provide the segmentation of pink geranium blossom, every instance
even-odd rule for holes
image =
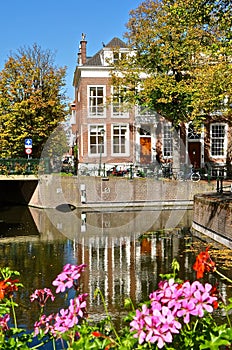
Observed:
[[[188,281],[182,284],[176,283],[173,278],[168,281],[163,281],[159,283],[159,287],[157,290],[150,294],[150,306],[142,305],[141,311],[136,310],[136,314],[130,325],[135,337],[139,339],[139,344],[148,343],[157,343],[158,348],[163,348],[166,343],[172,342],[173,334],[178,333],[184,324],[190,323],[191,316],[203,317],[205,311],[212,312],[214,304],[217,299],[217,297],[209,295],[212,289],[212,285],[208,284],[204,285],[197,281],[193,282],[192,284]]]
[[[85,264],[77,265],[66,264],[63,268],[63,270],[56,278],[52,283],[53,285],[57,287],[56,292],[57,293],[64,292],[67,288],[69,289],[73,287],[77,290],[78,284],[77,286],[77,281],[80,277],[82,272],[86,266]]]
[[[35,291],[30,297],[30,301],[33,302],[35,300],[37,300],[42,308],[43,307],[44,307],[46,303],[49,298],[50,298],[53,302],[55,298],[53,294],[49,288],[45,288],[43,289],[39,289],[35,290]]]
[[[8,323],[10,319],[10,315],[8,314],[3,315],[5,316],[0,317],[0,326],[1,330],[5,331],[9,330],[9,328]]]
[[[39,320],[35,322],[34,327],[34,336],[36,336],[40,333],[41,329],[44,333],[45,334],[51,333],[51,334],[55,335],[54,328],[53,329],[54,318],[54,314],[52,314],[48,316],[44,315],[42,315]]]

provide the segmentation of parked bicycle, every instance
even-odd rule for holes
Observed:
[[[164,178],[168,179],[172,179],[173,176],[172,163],[166,163],[162,164],[156,165],[153,172],[149,172],[149,176],[147,177],[153,177],[157,179],[157,180],[160,179]]]
[[[201,176],[198,170],[191,167],[190,169],[184,168],[186,169],[180,170],[177,174],[177,180],[182,181],[190,180],[194,182],[199,182],[201,178]]]

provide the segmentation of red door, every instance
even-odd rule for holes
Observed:
[[[188,149],[189,163],[193,165],[194,168],[200,168],[201,166],[201,143],[199,142],[188,142]]]

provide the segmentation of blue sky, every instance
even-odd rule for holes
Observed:
[[[58,66],[67,66],[67,93],[72,101],[75,93],[72,86],[73,74],[76,66],[78,47],[82,32],[86,34],[87,46],[87,55],[90,56],[96,53],[102,46],[102,42],[108,43],[115,36],[123,39],[129,17],[129,11],[138,7],[142,0],[45,0],[1,0],[0,9],[0,69],[1,71],[11,52],[16,52],[20,47],[27,46],[31,46],[35,43],[41,46],[42,49],[48,49],[55,53],[55,64]]]

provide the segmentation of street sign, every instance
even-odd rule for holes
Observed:
[[[28,138],[26,139],[25,140],[25,148],[32,148],[32,139]]]
[[[32,148],[25,148],[25,152],[28,156],[29,155],[32,153]]]

